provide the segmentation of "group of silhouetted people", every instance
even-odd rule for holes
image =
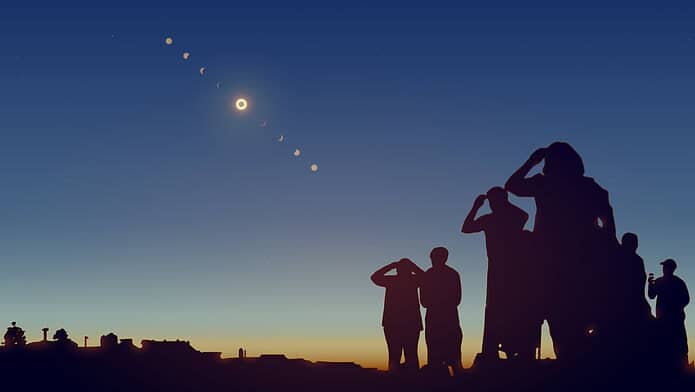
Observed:
[[[688,351],[684,308],[690,302],[686,284],[674,274],[676,263],[671,259],[663,261],[663,276],[657,279],[646,274],[643,259],[637,254],[638,238],[634,233],[626,233],[619,243],[608,192],[585,174],[581,156],[567,143],[557,142],[538,150],[509,178],[504,187],[494,187],[476,199],[461,228],[464,233],[484,232],[488,259],[487,286],[482,351],[476,359],[482,363],[499,360],[501,351],[510,360],[531,360],[540,355],[541,325],[547,320],[557,359],[565,363],[618,362],[625,365],[639,362],[674,369],[686,366]],[[425,326],[429,365],[450,365],[460,369],[461,332],[457,309],[461,296],[459,275],[445,264],[447,253],[445,248],[436,248],[431,254],[433,267],[425,273],[409,260],[405,259],[382,268],[371,277],[375,283],[386,288],[383,325],[389,351],[389,369],[399,367],[401,351],[405,352],[405,367],[417,368],[417,343],[422,324],[419,311],[420,302],[427,310]],[[520,197],[534,197],[536,209],[533,231],[523,230],[530,215],[509,201],[508,192]],[[650,298],[657,300],[655,318],[645,296],[645,285]],[[477,216],[487,199],[490,210],[488,214]],[[541,172],[529,177],[529,172],[544,162]],[[386,272],[395,268],[398,275],[387,277]]]
[[[432,249],[430,255],[432,266],[425,272],[413,262],[405,258],[382,267],[370,277],[375,284],[386,288],[382,324],[388,349],[390,371],[402,368],[413,370],[419,369],[418,348],[419,335],[423,328],[420,310],[420,304],[426,309],[425,324],[425,335],[427,346],[427,363],[430,368],[450,368],[455,373],[462,370],[461,355],[462,332],[459,321],[458,309],[461,299],[461,286],[459,273],[446,264],[448,259],[448,250],[442,246]],[[400,362],[402,354],[406,360],[401,368]],[[396,275],[385,275],[390,271],[396,269]]]

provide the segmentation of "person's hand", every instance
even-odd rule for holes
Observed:
[[[533,152],[529,158],[528,162],[534,165],[534,166],[537,165],[542,162],[545,158],[546,153],[546,149],[544,148],[540,148]]]
[[[475,208],[479,208],[482,207],[485,202],[486,198],[486,195],[481,195],[477,196],[474,202],[474,206]]]

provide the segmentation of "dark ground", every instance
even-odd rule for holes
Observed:
[[[675,372],[657,371],[653,367],[635,366],[628,368],[612,365],[563,366],[555,361],[541,361],[524,365],[505,361],[487,368],[468,369],[462,374],[455,377],[425,369],[415,374],[390,374],[370,369],[365,369],[353,364],[317,363],[279,358],[218,359],[195,354],[188,355],[146,354],[135,352],[98,352],[90,354],[58,351],[41,352],[21,351],[1,351],[0,364],[4,371],[3,390],[32,391],[200,391],[450,391],[595,391],[599,390],[648,391],[695,390],[695,371]]]

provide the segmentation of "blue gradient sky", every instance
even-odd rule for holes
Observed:
[[[619,232],[638,232],[648,272],[659,272],[658,261],[671,256],[679,262],[678,273],[694,286],[693,207],[695,63],[695,9],[421,8],[315,8],[309,3],[290,8],[267,2],[263,8],[188,8],[163,5],[155,8],[103,8],[3,9],[0,13],[0,239],[2,318],[17,321],[38,339],[41,327],[66,328],[77,341],[87,334],[94,340],[111,329],[125,338],[188,338],[199,348],[231,354],[242,344],[250,353],[279,352],[316,359],[351,360],[383,366],[387,357],[379,323],[383,294],[368,278],[379,265],[408,256],[424,267],[431,247],[443,245],[451,250],[451,264],[462,273],[464,301],[461,308],[466,363],[480,345],[485,269],[484,238],[458,232],[474,196],[504,181],[534,149],[559,139],[571,142],[584,157],[588,174],[610,191]],[[249,96],[253,108],[242,117],[229,111],[230,100],[238,94]],[[288,137],[285,145],[272,141],[280,132]],[[290,155],[296,146],[305,152],[299,160]],[[173,35],[176,45],[165,48],[163,39]],[[187,63],[179,58],[183,49],[193,54]],[[308,172],[311,162],[319,163],[319,173]],[[196,70],[202,65],[209,71],[202,79]],[[532,213],[530,200],[517,201]],[[695,320],[687,330],[695,337]]]

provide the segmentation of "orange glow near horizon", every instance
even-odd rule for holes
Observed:
[[[143,336],[126,333],[119,334],[119,338],[132,338],[134,343],[139,347],[142,339],[167,340],[188,340],[194,349],[205,352],[221,352],[224,359],[237,357],[239,347],[244,348],[250,358],[264,354],[283,354],[290,358],[302,358],[313,362],[320,361],[353,362],[363,367],[387,370],[387,348],[379,327],[373,333],[352,335],[345,333],[339,338],[332,336],[301,335],[267,336],[238,336],[215,334],[201,337],[195,336],[155,336],[149,333]],[[464,334],[462,346],[462,362],[465,367],[470,367],[476,354],[480,351],[482,337],[479,333]],[[554,358],[552,343],[546,326],[544,323],[541,358]],[[418,349],[420,366],[426,365],[427,351],[423,332],[420,337]],[[41,341],[41,335],[37,332],[27,336],[29,341]],[[90,346],[98,346],[98,333],[89,339]],[[695,354],[691,351],[689,355],[689,361],[695,360]],[[74,337],[85,336],[84,332],[75,332]]]
[[[382,336],[348,337],[339,340],[329,337],[300,336],[268,337],[257,337],[240,340],[234,343],[213,338],[207,339],[196,339],[190,342],[195,348],[201,351],[221,351],[223,357],[236,357],[240,347],[246,349],[249,356],[258,356],[262,354],[283,354],[290,358],[301,358],[311,361],[355,362],[363,367],[387,370],[387,351],[385,342]],[[465,367],[470,367],[476,353],[480,351],[481,336],[472,336],[468,339],[464,339],[462,346],[462,360]],[[418,348],[421,367],[426,364],[427,353],[423,331]],[[552,351],[552,346],[544,342],[543,353],[543,357],[549,356]]]
[[[290,358],[301,358],[311,361],[321,361],[354,362],[363,367],[386,370],[388,356],[386,346],[381,328],[375,328],[373,333],[359,334],[350,336],[346,330],[342,337],[291,334],[283,336],[256,336],[238,337],[212,336],[205,338],[191,338],[191,343],[193,347],[201,351],[209,351],[222,352],[223,357],[237,357],[239,347],[246,349],[249,356],[258,356],[262,354],[283,354]],[[462,362],[465,367],[470,367],[476,355],[481,350],[482,331],[466,333],[464,329],[464,338],[462,344]],[[542,328],[541,358],[554,358],[553,348],[548,329],[545,323]],[[418,349],[420,366],[425,366],[427,357],[427,350],[423,331],[420,336]],[[334,331],[339,333],[344,331]]]

